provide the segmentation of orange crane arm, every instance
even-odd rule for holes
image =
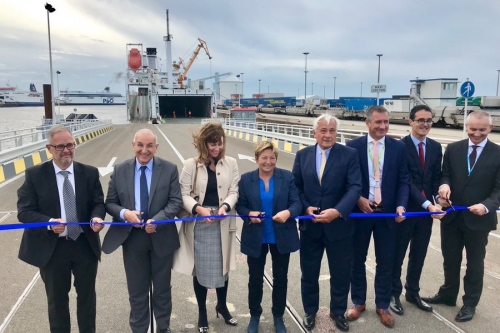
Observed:
[[[184,72],[179,75],[178,78],[178,82],[182,87],[182,82],[186,79],[187,73],[197,57],[201,49],[203,48],[210,60],[212,58],[209,52],[208,47],[205,41],[204,41],[200,38],[198,38],[199,43],[198,45],[186,66]]]

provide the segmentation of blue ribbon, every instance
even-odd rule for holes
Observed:
[[[208,216],[197,216],[182,218],[152,221],[151,224],[162,224],[180,222],[189,222],[199,220],[203,220],[207,218],[220,219],[231,217],[250,218],[256,218],[256,216],[226,215],[212,215]],[[35,223],[21,223],[0,225],[0,231],[24,229],[45,228],[48,226],[56,225],[60,222],[37,222]],[[348,218],[394,218],[400,216],[395,213],[351,213]],[[402,216],[409,217],[414,217],[436,215],[442,214],[444,213],[426,212],[406,212]],[[112,222],[101,222],[105,225],[122,226],[144,226],[146,223]],[[461,211],[469,209],[465,206],[454,206],[453,208],[449,208],[444,212],[449,213],[455,211]],[[92,224],[91,222],[67,222],[66,225],[87,225]],[[295,219],[313,219],[314,215],[302,215],[300,216],[296,216]],[[264,216],[258,218],[273,218]]]

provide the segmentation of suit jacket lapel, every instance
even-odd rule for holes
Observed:
[[[149,194],[149,198],[148,209],[151,204],[152,199],[154,195],[157,185],[159,182],[162,170],[161,160],[155,158],[153,161],[153,166],[152,175]]]
[[[486,163],[489,158],[494,155],[491,151],[493,147],[493,143],[492,143],[488,140],[475,164],[473,169],[468,179],[472,178],[475,175],[480,173],[473,171],[477,168],[481,169],[483,164]],[[467,144],[467,155],[468,153],[468,146]]]
[[[282,177],[281,172],[279,169],[275,168],[274,173],[274,184],[273,203],[273,208],[272,212],[274,213],[276,205],[278,198],[281,192],[282,194],[281,188],[283,184],[283,180]],[[325,170],[326,172],[326,168],[325,166]],[[282,192],[285,193],[285,191]]]
[[[361,141],[362,146],[360,150],[360,156],[359,156],[361,163],[361,168],[366,180],[369,182],[370,177],[369,176],[368,159],[367,155],[368,153],[367,148],[367,144],[368,140],[366,134]]]
[[[83,172],[81,165],[75,162],[73,164],[74,171],[75,189],[76,208],[77,210],[77,216],[80,221],[80,217],[83,216],[81,209],[82,206],[78,203],[81,203],[86,202],[85,197],[86,193],[84,184],[85,180]]]
[[[130,159],[125,170],[126,174],[126,178],[127,184],[130,203],[132,208],[135,209],[135,166],[136,162],[135,158],[131,159]],[[116,178],[114,182],[118,181]],[[114,175],[115,177],[118,175]]]
[[[332,167],[335,162],[335,158],[338,148],[339,148],[338,143],[337,143],[333,145],[331,149],[328,157],[327,160],[323,174],[324,177],[325,175],[330,168]]]
[[[54,198],[54,216],[60,216],[61,214],[61,210],[59,193],[57,185],[56,175],[55,174],[55,170],[53,166],[53,161],[48,161],[50,162],[45,162],[47,163],[47,167],[45,169],[45,179],[47,180],[46,184],[48,193],[50,197]]]
[[[423,174],[424,170],[422,170],[422,169],[419,156],[416,148],[412,139],[410,135],[409,135],[404,138],[404,139],[408,149],[410,150],[410,155],[413,160],[415,164],[419,166],[418,171],[419,169],[420,174]],[[425,161],[427,161],[427,157],[429,153],[429,148],[427,144],[426,146]],[[425,168],[427,165],[427,163],[425,163]]]
[[[252,172],[251,183],[252,192],[255,200],[257,204],[259,211],[262,208],[260,194],[260,179],[258,175],[258,169]]]

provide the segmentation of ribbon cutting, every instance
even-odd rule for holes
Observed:
[[[0,225],[0,231],[15,230],[24,229],[45,228],[48,226],[60,224],[58,222],[37,222],[33,223],[24,223]],[[351,213],[348,218],[390,218],[399,216],[395,213]],[[161,224],[181,222],[190,222],[207,218],[207,216],[196,216],[190,217],[155,221],[151,222],[151,224]],[[147,223],[112,222],[101,222],[105,225],[124,226],[142,226]],[[433,212],[407,212],[402,215],[406,217],[411,217],[435,215],[440,215]],[[254,218],[258,216],[223,215],[210,215],[210,218],[215,219],[222,219],[230,217],[249,218]],[[465,206],[454,206],[449,208],[444,212],[449,213],[453,211],[461,211],[469,209]],[[301,215],[294,218],[298,220],[313,219],[314,215]],[[67,222],[67,226],[78,225],[86,225],[92,222]],[[269,216],[260,216],[260,218],[273,218]]]

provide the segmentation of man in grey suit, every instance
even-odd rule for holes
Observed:
[[[171,296],[171,271],[173,254],[180,246],[176,227],[174,223],[160,224],[151,224],[151,221],[173,219],[182,207],[182,200],[176,165],[160,158],[154,156],[158,146],[156,135],[150,129],[143,129],[136,132],[132,146],[136,157],[116,165],[110,181],[106,201],[106,211],[113,217],[113,221],[134,223],[129,227],[119,226],[111,226],[105,237],[102,248],[103,252],[109,254],[122,245],[124,265],[126,274],[131,310],[129,322],[133,333],[146,333],[150,324],[150,314],[148,293],[151,282],[153,286],[153,304],[158,333],[170,333],[170,319],[172,307]]]

